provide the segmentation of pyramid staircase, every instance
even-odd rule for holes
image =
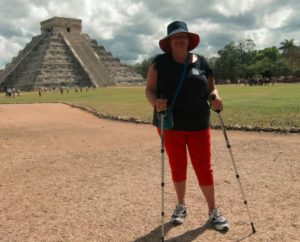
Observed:
[[[105,50],[104,46],[98,45],[97,41],[95,39],[91,39],[87,34],[82,34],[82,36],[86,39],[89,44],[95,51],[99,57],[104,66],[107,68],[110,73],[113,73],[114,79],[116,83],[121,84],[131,84],[131,83],[135,84],[140,83],[142,79],[141,75],[137,73],[133,70],[129,68],[126,64],[122,63],[119,58],[113,57],[112,53]]]

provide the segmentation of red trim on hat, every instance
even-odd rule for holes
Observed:
[[[189,34],[189,40],[190,38],[188,49],[188,51],[195,49],[199,44],[200,42],[200,36],[197,34],[189,32],[184,32],[188,34]],[[160,40],[159,43],[160,48],[165,52],[171,52],[170,39],[171,35],[168,36]]]

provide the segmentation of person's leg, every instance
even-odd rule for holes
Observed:
[[[187,215],[187,209],[185,205],[186,180],[187,174],[187,159],[186,140],[184,132],[168,130],[165,133],[165,145],[169,160],[171,170],[172,178],[178,201],[174,211],[171,217],[171,222],[176,225],[183,224],[184,220]]]
[[[214,185],[210,185],[208,186],[200,186],[201,189],[203,193],[207,203],[209,213],[212,212],[212,211],[215,207],[215,200]]]
[[[229,229],[229,225],[228,222],[220,212],[220,211],[215,205],[215,198],[214,187],[213,172],[211,166],[211,153],[210,134],[210,130],[208,129],[203,131],[191,132],[189,135],[187,144],[192,163],[196,174],[198,179],[198,182],[206,200],[209,212],[209,221],[211,222],[215,229],[223,231]]]
[[[178,201],[178,204],[184,204],[185,202],[186,185],[186,179],[185,181],[179,182],[173,182],[174,184],[175,189]]]
[[[185,133],[180,131],[167,130],[165,133],[165,143],[166,151],[169,159],[170,169],[171,167],[172,178],[177,197],[179,203],[184,203],[186,189],[187,167],[187,157],[186,142]]]
[[[189,132],[187,143],[188,148],[192,164],[196,174],[201,189],[206,200],[209,212],[211,212],[215,207],[215,197],[214,188],[213,171],[211,167],[211,157],[210,130],[208,129],[206,130]]]

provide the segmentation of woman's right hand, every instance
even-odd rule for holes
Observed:
[[[160,99],[156,99],[155,104],[156,111],[159,112],[166,111],[167,109],[167,99],[158,98]]]

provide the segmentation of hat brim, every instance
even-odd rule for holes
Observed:
[[[162,51],[167,52],[171,52],[170,39],[171,36],[178,33],[187,33],[189,36],[189,45],[187,50],[189,51],[194,49],[199,45],[200,41],[200,37],[198,34],[190,32],[188,32],[184,30],[177,29],[164,38],[159,41],[159,45]]]

